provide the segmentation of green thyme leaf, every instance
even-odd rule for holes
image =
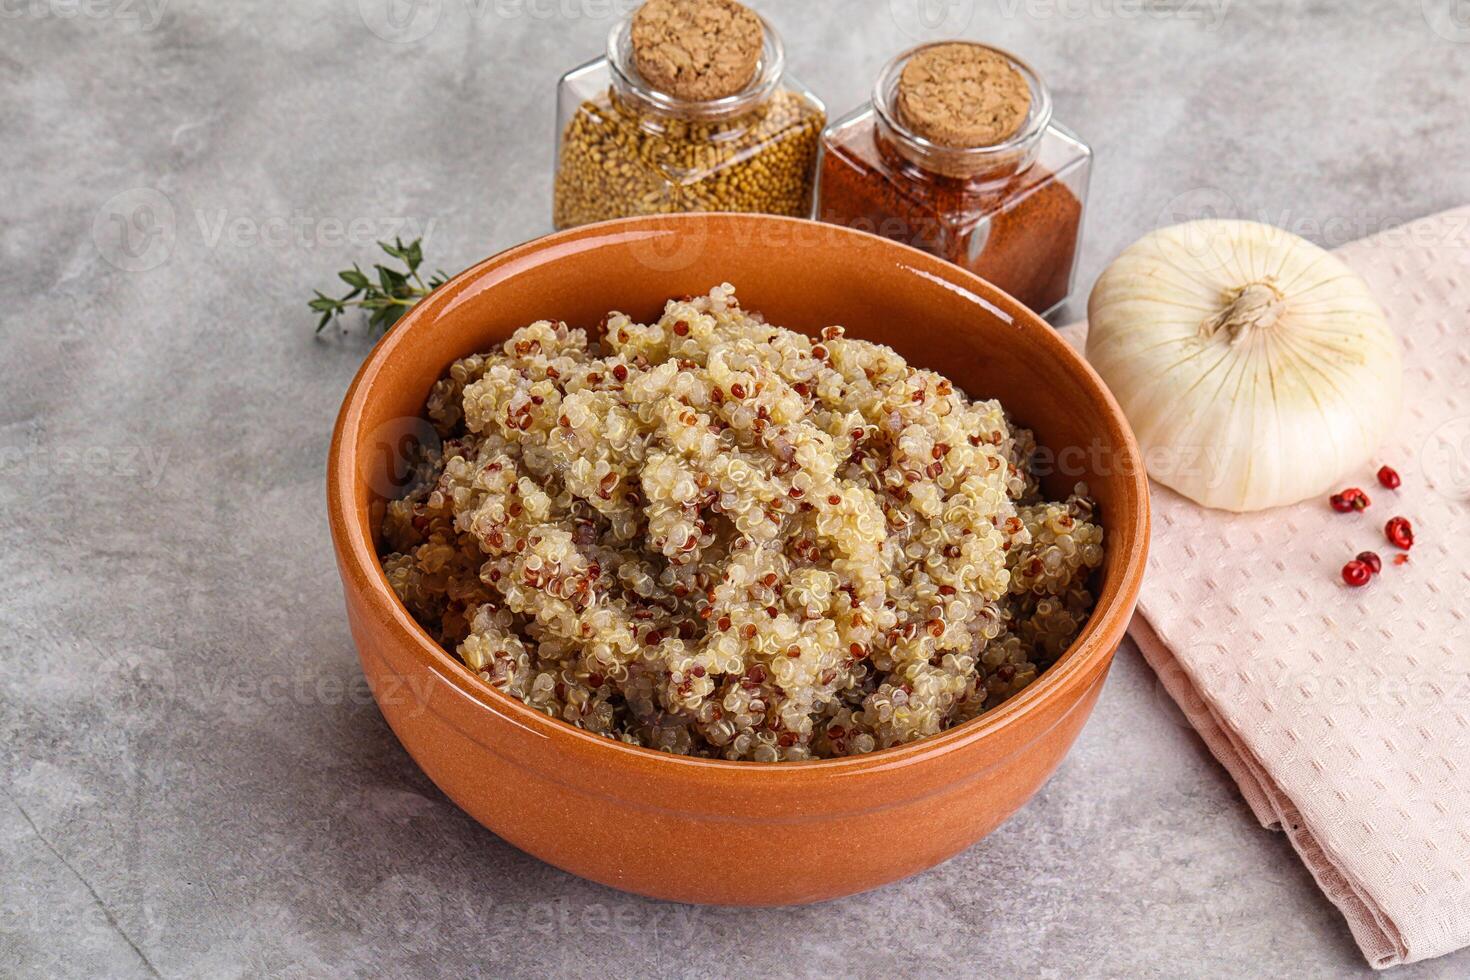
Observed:
[[[339,272],[339,277],[350,286],[359,291],[369,288],[369,279],[355,265],[352,269]]]
[[[426,283],[418,272],[423,260],[421,239],[414,239],[406,244],[398,237],[392,243],[378,242],[386,255],[399,261],[405,269],[379,264],[373,266],[375,279],[356,265],[338,272],[338,277],[351,290],[338,298],[316,291],[307,306],[321,315],[315,331],[319,334],[334,320],[344,317],[351,309],[368,313],[368,328],[373,333],[385,332],[422,299],[447,282],[450,277],[440,269]]]

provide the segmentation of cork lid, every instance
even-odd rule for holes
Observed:
[[[735,0],[647,0],[634,16],[630,35],[636,68],[646,82],[661,92],[691,101],[710,101],[740,93],[754,79],[764,43],[764,28],[760,17]]]
[[[895,102],[902,123],[929,142],[951,147],[970,148],[998,145],[1016,135],[1025,123],[1031,103],[1031,90],[1025,78],[1009,60],[995,50],[975,44],[957,42],[932,46],[917,53],[904,67],[898,83]]]

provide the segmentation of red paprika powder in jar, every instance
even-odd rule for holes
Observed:
[[[1051,96],[1036,71],[1004,51],[972,42],[942,42],[911,49],[890,62],[879,78],[872,103],[831,125],[823,134],[817,212],[821,220],[863,229],[925,250],[973,271],[1043,316],[1058,310],[1071,293],[1090,171],[1091,150],[1053,120]]]

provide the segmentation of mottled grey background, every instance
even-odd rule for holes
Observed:
[[[1131,647],[1122,652],[1092,722],[1053,781],[1008,825],[947,866],[872,894],[802,910],[734,911],[669,906],[625,896],[556,871],[510,848],[455,810],[413,766],[366,697],[342,614],[324,517],[323,466],[333,414],[366,346],[353,336],[314,340],[304,298],[385,235],[426,233],[429,261],[450,270],[548,230],[553,96],[558,73],[597,53],[621,0],[423,0],[385,20],[386,0],[0,0],[0,735],[0,973],[9,976],[465,975],[469,976],[866,974],[1333,975],[1365,970],[1345,927],[1279,835],[1261,830]],[[773,0],[760,5],[787,35],[792,71],[842,113],[862,100],[881,62],[910,40],[960,33],[1014,47],[1051,78],[1058,113],[1098,151],[1081,288],[1134,237],[1161,222],[1215,211],[1266,219],[1331,246],[1470,199],[1470,1],[1269,2],[1165,0]],[[1401,971],[1406,978],[1470,971],[1464,955]]]

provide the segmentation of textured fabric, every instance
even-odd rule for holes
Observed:
[[[1363,513],[1337,514],[1324,499],[1247,516],[1205,510],[1155,483],[1152,559],[1131,633],[1166,688],[1234,779],[1262,825],[1283,829],[1325,893],[1341,909],[1370,964],[1380,968],[1437,956],[1470,944],[1470,436],[1470,207],[1435,216],[1352,244],[1337,253],[1371,285],[1403,342],[1406,365],[1405,404],[1398,429],[1377,456],[1402,474],[1402,488],[1392,492],[1376,483],[1377,462],[1342,479],[1367,491],[1373,505]],[[1340,581],[1340,566],[1364,549],[1384,557],[1383,573],[1367,587],[1351,590]],[[1395,514],[1410,518],[1418,537],[1407,565],[1396,566],[1382,527]],[[1063,331],[1081,347],[1087,326],[1079,324]]]

